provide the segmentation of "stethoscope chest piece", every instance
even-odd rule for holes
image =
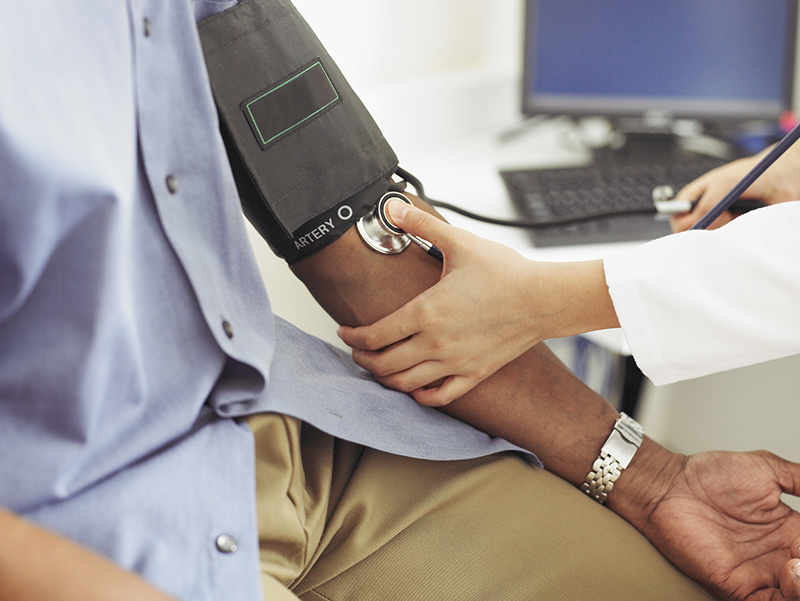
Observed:
[[[370,248],[382,254],[389,255],[401,253],[412,243],[410,237],[390,222],[385,213],[385,207],[390,200],[396,199],[408,204],[412,204],[408,198],[397,192],[386,192],[372,211],[358,220],[356,224],[357,230],[362,239]]]

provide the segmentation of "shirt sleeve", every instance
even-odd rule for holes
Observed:
[[[604,260],[606,279],[618,318],[637,364],[655,384],[666,384],[800,353],[800,320],[797,316],[800,280],[800,203],[790,202],[765,208],[746,214],[720,229],[711,231],[691,231],[665,237],[636,248],[607,256]]]

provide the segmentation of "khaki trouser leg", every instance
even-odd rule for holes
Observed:
[[[711,599],[701,588],[678,572],[632,527],[570,485],[543,470],[532,468],[512,455],[453,462],[432,462],[398,457],[332,439],[309,426],[281,416],[259,416],[249,421],[257,436],[259,519],[265,587],[279,582],[304,601],[468,599],[483,600],[705,600]],[[265,593],[267,599],[283,599],[270,592]]]

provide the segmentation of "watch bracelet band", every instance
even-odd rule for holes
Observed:
[[[601,451],[599,456],[595,461],[590,472],[586,476],[585,480],[580,489],[601,504],[604,504],[609,494],[613,488],[614,483],[622,472],[622,469],[618,461],[612,456],[604,451]]]
[[[595,461],[580,489],[601,504],[605,503],[609,494],[613,488],[615,482],[626,467],[641,444],[643,437],[643,429],[637,422],[622,412],[617,420],[611,433],[601,449],[599,457]]]

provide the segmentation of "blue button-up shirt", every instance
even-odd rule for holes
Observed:
[[[432,459],[452,459],[481,455],[510,447],[376,384],[340,352],[274,318],[247,239],[194,23],[236,3],[177,0],[31,0],[8,7],[0,21],[0,504],[87,545],[181,599],[260,599],[252,434],[237,418],[258,411],[276,411],[302,418],[335,435],[391,452]],[[221,553],[214,542],[224,533],[239,541],[235,553]]]

